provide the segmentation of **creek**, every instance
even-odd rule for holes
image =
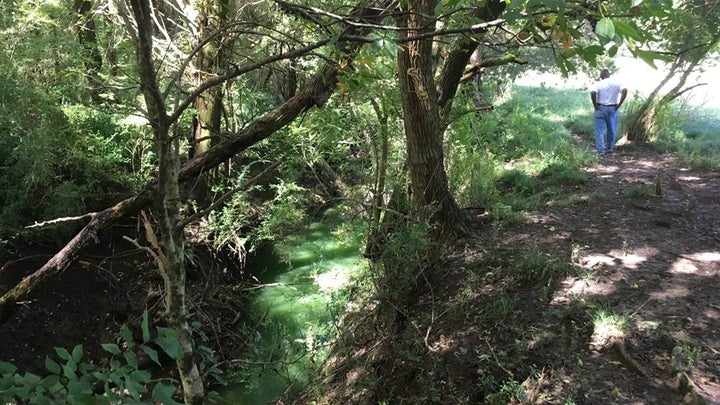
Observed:
[[[250,325],[246,325],[253,335],[253,341],[248,356],[238,360],[239,369],[234,375],[240,382],[221,393],[222,401],[213,403],[240,405],[274,403],[277,398],[285,393],[298,394],[311,380],[314,368],[324,360],[324,351],[337,331],[336,322],[346,303],[341,292],[364,262],[359,250],[360,239],[348,230],[337,213],[331,212],[320,222],[312,223],[302,234],[290,237],[270,248],[264,249],[248,260],[248,267],[256,275],[261,286],[250,293],[250,315],[256,320]]]

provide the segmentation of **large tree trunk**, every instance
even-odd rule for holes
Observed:
[[[230,45],[223,43],[225,37],[222,33],[222,28],[226,22],[230,5],[228,0],[207,0],[200,3],[200,10],[197,22],[197,40],[198,44],[204,44],[197,54],[194,74],[195,86],[198,87],[210,77],[219,74],[223,66],[228,65],[224,59],[227,54],[226,48]],[[194,105],[196,113],[193,119],[191,157],[207,152],[211,146],[211,135],[220,133],[223,105],[223,86],[216,86],[207,90],[195,99]],[[219,170],[215,169],[201,176],[194,185],[190,198],[198,201],[200,205],[208,204],[210,197],[210,185]]]
[[[420,39],[407,39],[434,29],[435,24],[432,18],[438,0],[420,0],[405,3],[404,10],[399,22],[399,27],[408,27],[400,35],[401,45],[398,50],[398,73],[402,98],[403,117],[414,205],[415,210],[421,219],[425,218],[436,224],[440,235],[449,236],[464,232],[465,216],[458,206],[449,189],[444,163],[443,144],[443,130],[440,119],[440,108],[439,99],[434,80],[433,67],[432,38]]]

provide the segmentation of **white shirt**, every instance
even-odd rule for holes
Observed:
[[[618,104],[620,94],[622,90],[622,86],[620,82],[616,81],[613,77],[608,77],[596,83],[593,90],[597,93],[597,99],[598,104],[605,105],[613,105]]]

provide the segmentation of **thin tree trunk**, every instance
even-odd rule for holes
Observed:
[[[100,85],[101,81],[99,75],[103,65],[102,57],[98,48],[97,36],[95,22],[92,13],[92,1],[88,0],[74,0],[74,10],[79,19],[78,24],[78,40],[82,48],[83,63],[85,67],[85,76],[89,90],[90,95],[93,102],[100,103]]]
[[[156,79],[152,51],[152,24],[149,0],[130,0],[138,31],[136,46],[138,72],[148,114],[147,118],[151,124],[154,136],[154,143],[158,152],[158,188],[154,197],[155,215],[159,231],[159,236],[147,238],[155,252],[156,262],[164,281],[165,293],[165,318],[171,328],[175,331],[181,350],[176,362],[182,386],[185,403],[191,405],[201,405],[205,396],[202,379],[194,359],[194,349],[187,317],[184,254],[185,256],[183,223],[180,210],[181,205],[179,181],[179,148],[171,138],[169,128],[173,123],[168,120],[167,110]],[[152,236],[152,226],[146,221],[146,235]]]

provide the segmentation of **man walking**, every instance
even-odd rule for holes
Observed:
[[[600,81],[596,83],[594,88],[591,92],[591,98],[594,108],[594,121],[596,150],[601,156],[608,152],[612,152],[615,147],[617,126],[619,118],[619,114],[618,110],[625,100],[627,93],[627,89],[623,87],[619,82],[610,77],[610,73],[608,69],[603,69],[600,74]]]

